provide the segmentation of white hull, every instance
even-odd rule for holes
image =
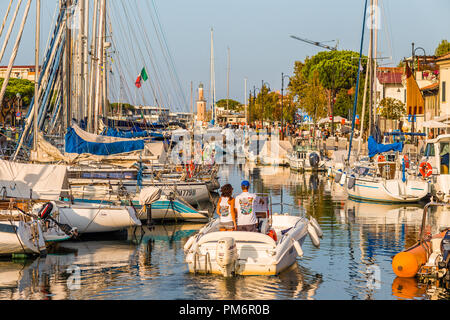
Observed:
[[[57,202],[59,214],[59,222],[62,223],[67,224],[78,229],[78,233],[95,233],[119,231],[134,226],[140,226],[141,222],[136,216],[135,210],[131,207],[116,206],[108,205],[84,203],[77,203],[73,204],[62,202]]]
[[[182,221],[208,221],[209,217],[205,214],[203,214],[191,207],[190,205],[186,204],[179,200],[175,200],[171,201],[164,199],[162,199],[155,202],[151,205],[151,219],[154,220],[171,221],[169,220]],[[147,214],[145,209],[141,209],[138,214],[138,218],[142,220],[147,220]]]
[[[417,181],[411,180],[404,183],[398,180],[386,180],[378,179],[373,181],[364,179],[356,179],[354,187],[350,189],[346,186],[347,193],[350,198],[370,201],[374,201],[396,203],[412,203],[420,201],[428,195],[428,184],[424,181]]]
[[[212,222],[200,230],[199,234],[192,236],[185,245],[186,261],[190,272],[195,273],[204,273],[223,274],[223,270],[216,260],[216,250],[218,241],[223,238],[230,237],[234,238],[237,249],[237,253],[238,257],[234,269],[234,274],[245,275],[274,275],[278,274],[289,267],[295,262],[305,238],[308,233],[308,220],[300,217],[283,215],[274,215],[272,226],[276,232],[278,241],[274,241],[271,237],[265,234],[257,232],[227,231],[218,231],[218,219]],[[282,235],[283,229],[285,233]]]
[[[118,184],[111,183],[111,190],[107,184],[110,181],[99,179],[71,179],[71,188],[73,196],[78,199],[102,200],[100,199],[116,200],[117,197],[113,195],[120,193]],[[192,205],[203,202],[209,201],[209,192],[207,183],[197,182],[193,183],[185,182],[149,182],[144,179],[142,188],[150,186],[161,188],[162,194],[167,195],[175,190],[179,196]],[[136,181],[123,181],[123,186],[128,194],[135,195],[137,191]]]
[[[12,222],[12,226],[9,221],[0,221],[0,255],[25,254],[39,254],[45,252],[46,247],[42,232],[40,225],[37,221],[26,223],[22,221]]]

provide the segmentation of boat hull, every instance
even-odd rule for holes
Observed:
[[[123,230],[129,227],[140,226],[141,222],[136,216],[135,210],[131,207],[126,207],[88,203],[79,203],[71,204],[58,202],[59,220],[60,223],[67,224],[72,227],[76,227],[79,233],[94,233],[111,232]]]
[[[0,221],[0,255],[6,256],[14,254],[41,254],[45,252],[46,248],[41,228],[38,222],[26,223],[22,221],[15,221],[11,223],[8,221]]]
[[[265,234],[258,232],[228,231],[216,231],[218,228],[218,220],[212,222],[201,230],[198,234],[191,237],[185,245],[186,261],[190,273],[201,273],[224,274],[223,270],[216,260],[216,253],[218,241],[224,238],[233,238],[236,246],[237,256],[233,271],[235,275],[276,275],[288,268],[294,264],[299,253],[296,247],[301,248],[305,239],[308,234],[308,220],[299,217],[280,215],[273,215],[273,225],[278,241]]]
[[[380,181],[373,181],[361,179],[356,179],[353,188],[346,187],[348,198],[360,200],[381,202],[398,203],[413,203],[418,202],[428,196],[428,185],[426,182],[414,181],[410,181],[406,184],[396,180],[386,182]],[[395,193],[399,188],[403,188],[403,193]]]

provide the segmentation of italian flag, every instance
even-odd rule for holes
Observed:
[[[141,71],[141,72],[137,79],[135,83],[135,85],[137,88],[141,88],[142,85],[142,81],[144,81],[144,82],[148,80],[148,76],[144,66],[144,68]]]

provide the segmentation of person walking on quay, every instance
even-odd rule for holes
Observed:
[[[230,184],[227,184],[221,187],[221,196],[219,199],[217,207],[217,213],[220,217],[220,226],[219,224],[220,231],[232,231],[236,230],[236,217],[235,204],[235,200],[232,196],[233,189]]]
[[[248,192],[250,185],[248,181],[245,180],[241,182],[242,193],[236,197],[235,202],[235,206],[237,214],[237,231],[243,231],[258,232],[258,221],[255,213],[253,209],[253,205],[256,195]]]

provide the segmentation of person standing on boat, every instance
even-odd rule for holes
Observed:
[[[258,221],[255,213],[253,209],[253,205],[256,195],[248,192],[250,185],[248,181],[244,180],[241,184],[242,191],[243,191],[240,195],[236,197],[235,201],[235,205],[237,214],[237,231],[243,231],[258,232]]]
[[[235,204],[235,200],[232,196],[233,189],[230,184],[227,184],[221,187],[221,196],[219,199],[217,207],[217,213],[220,217],[220,226],[219,224],[220,231],[231,231],[236,230],[236,219]]]

